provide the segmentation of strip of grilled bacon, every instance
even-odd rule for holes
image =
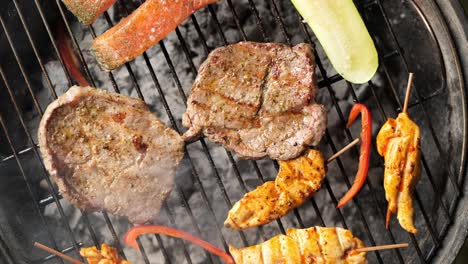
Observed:
[[[360,264],[367,263],[365,252],[358,252],[354,250],[365,246],[360,239],[353,236],[350,231],[342,228],[334,227],[312,227],[305,229],[288,229],[286,235],[278,235],[267,241],[257,245],[239,249],[230,245],[230,252],[237,264],[251,264],[284,263],[298,264],[329,263],[338,264],[342,263],[355,264]]]
[[[326,173],[326,167],[324,158],[321,152],[317,150],[310,149],[303,155],[295,159],[286,161],[279,161],[280,169],[275,181],[271,181],[267,182],[248,193],[232,207],[224,224],[228,227],[241,230],[257,226],[266,224],[285,215],[291,210],[301,205],[313,195],[320,187]]]
[[[396,119],[389,119],[382,127],[377,137],[377,149],[380,155],[384,157],[385,161],[384,180],[384,187],[388,204],[386,224],[388,229],[389,220],[391,215],[396,213],[401,226],[407,231],[413,233],[418,232],[415,227],[413,218],[414,212],[412,202],[412,195],[414,187],[420,179],[420,139],[421,137],[419,128],[410,118],[407,113],[400,113]]]

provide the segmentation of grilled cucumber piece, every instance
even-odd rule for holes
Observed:
[[[314,32],[325,51],[327,55],[337,72],[345,79],[353,83],[364,83],[370,80],[378,69],[378,55],[374,44],[365,25],[356,8],[352,0],[291,0],[296,8]]]

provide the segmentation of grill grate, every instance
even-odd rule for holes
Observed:
[[[15,159],[20,172],[26,183],[32,200],[37,201],[34,208],[40,216],[43,225],[47,227],[41,208],[53,202],[57,207],[63,224],[66,228],[71,246],[63,249],[59,249],[52,232],[47,228],[49,242],[53,248],[65,253],[73,252],[77,255],[82,242],[76,238],[62,206],[60,193],[56,190],[43,165],[32,135],[23,117],[13,89],[3,68],[0,65],[0,74],[22,128],[27,137],[29,147],[18,149],[14,146],[5,119],[0,119],[3,134],[10,146],[12,155],[3,158],[0,163]],[[431,243],[429,247],[419,240],[424,236],[407,235],[420,262],[425,263],[431,260],[450,224],[461,188],[459,181],[448,167],[445,171],[449,177],[451,188],[446,191],[452,194],[448,203],[435,180],[428,162],[423,152],[422,156],[423,172],[422,177],[426,177],[439,205],[434,211],[429,211],[425,206],[421,192],[415,191],[415,209],[422,214],[423,224],[420,228],[421,234],[429,233]],[[396,103],[394,109],[386,110],[373,82],[369,82],[372,97],[380,112],[380,125],[386,120],[389,110],[393,114],[401,108],[401,97],[397,87],[400,82],[392,78],[387,60],[396,60],[403,64],[405,71],[409,71],[408,63],[386,11],[382,0],[359,3],[359,8],[367,22],[366,10],[372,8],[378,11],[385,22],[385,27],[389,34],[394,48],[385,54],[381,53],[380,68],[388,83],[388,92]],[[216,165],[214,155],[203,138],[195,144],[200,144],[204,154],[214,173],[214,180],[222,196],[222,201],[213,201],[209,199],[190,151],[186,151],[186,158],[191,169],[191,177],[215,226],[217,238],[223,247],[228,251],[228,241],[221,225],[222,219],[217,216],[215,203],[223,203],[230,208],[232,203],[221,175]],[[370,202],[354,198],[353,205],[357,210],[357,217],[352,221],[359,222],[364,238],[371,247],[377,244],[374,229],[372,225],[373,218],[368,217],[364,206],[372,206],[378,213],[379,225],[385,219],[385,208],[378,197],[382,195],[369,179],[364,190],[370,192]],[[31,153],[41,162],[42,173],[49,189],[50,196],[44,199],[39,199],[32,189],[32,185],[20,156]],[[414,85],[415,99],[410,103],[410,108],[421,113],[440,157],[446,157],[424,102],[443,94],[442,90],[425,97],[420,94],[420,87]],[[335,96],[334,84],[345,81],[338,75],[328,75],[316,51],[316,61],[322,78],[319,82],[319,87],[325,89],[333,108],[342,124],[346,123],[346,118]],[[42,116],[43,112],[23,63],[18,54],[4,19],[0,16],[0,23],[11,50],[25,82],[35,110]],[[38,50],[20,6],[17,0],[13,0],[19,18],[47,84],[51,96],[57,99],[57,93]],[[180,132],[179,128],[148,55],[144,52],[143,59],[170,122],[171,127]],[[79,44],[66,17],[66,12],[60,1],[55,0],[63,22],[87,77],[95,87],[96,85]],[[177,185],[173,191],[191,222],[196,235],[203,237],[203,233],[186,195],[181,187]],[[158,45],[169,68],[171,76],[185,106],[188,100],[170,54],[162,40]],[[35,0],[35,4],[56,55],[62,66],[69,84],[74,84],[60,56],[52,31],[40,2]],[[283,18],[278,0],[269,0],[271,14],[280,26],[282,34],[287,44],[292,45],[291,35]],[[247,1],[262,41],[270,41],[260,13],[253,0]],[[175,32],[191,72],[196,75],[197,69],[190,53],[190,49],[179,28]],[[247,185],[242,176],[239,163],[229,151],[225,150],[230,165],[243,192],[249,191]],[[249,40],[232,0],[226,0],[237,30],[242,40]],[[399,249],[394,249],[395,256],[384,256],[379,252],[372,253],[378,263],[387,263],[387,257],[395,262],[406,263],[408,257]],[[216,32],[222,40],[223,46],[229,44],[214,7],[210,5],[207,10],[215,24]],[[106,212],[101,212],[107,227],[120,254],[126,256],[111,220]],[[200,40],[206,57],[211,50],[195,15],[191,15],[190,19]],[[128,62],[125,66],[139,99],[146,100],[138,81],[138,77]],[[338,157],[336,164],[340,173],[339,179],[350,188],[352,178],[346,170],[344,162]],[[295,26],[300,27],[305,41],[314,44],[313,38],[307,27],[303,24],[300,16],[296,11]],[[405,235],[402,231],[390,228],[386,241],[379,239],[378,243],[395,243]],[[82,213],[83,220],[94,244],[98,246],[100,241],[86,213]],[[165,202],[162,210],[176,227],[183,229],[188,228],[178,224],[172,207]],[[160,236],[154,235],[166,263],[171,262],[171,254]],[[176,245],[180,245],[187,263],[194,263],[191,246],[181,241]],[[309,201],[320,225],[326,226],[327,221],[323,218],[315,198]],[[325,189],[333,205],[337,204],[336,194],[327,176],[324,182]],[[351,217],[345,217],[344,209],[334,209],[341,225],[346,228],[350,227]],[[258,161],[249,161],[259,181],[263,183],[266,179]],[[337,151],[338,144],[334,142],[331,132],[327,130],[325,140],[332,154]],[[445,221],[441,228],[429,215],[440,211]],[[298,227],[306,227],[299,209],[295,209],[293,213]],[[265,227],[259,227],[254,232],[264,241],[269,235]],[[359,101],[355,87],[347,81],[346,86],[355,102]],[[252,244],[245,232],[239,231],[238,235],[243,246]],[[120,89],[112,72],[108,76],[115,92],[120,93]],[[345,129],[346,142],[353,141],[353,134],[349,129]],[[285,232],[285,225],[281,219],[275,222],[280,232]],[[217,263],[217,259],[205,252],[206,260],[210,263]],[[141,253],[144,263],[151,263],[143,247]],[[103,16],[111,28],[112,20],[107,12]],[[48,256],[33,262],[41,263],[55,258]],[[88,26],[92,36],[96,37],[95,28]],[[357,162],[357,147],[354,147],[354,161]],[[271,162],[272,167],[279,168],[275,162]],[[126,4],[119,0],[120,4],[125,8]],[[379,50],[378,40],[374,39]]]

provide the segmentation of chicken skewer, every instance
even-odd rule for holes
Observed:
[[[396,213],[400,224],[405,230],[411,233],[417,233],[413,218],[414,212],[412,202],[412,195],[414,187],[420,179],[420,139],[421,137],[419,127],[409,117],[407,110],[413,75],[414,74],[410,73],[403,111],[396,119],[389,118],[382,127],[377,137],[377,149],[379,154],[384,157],[385,161],[384,178],[384,187],[388,204],[386,220],[386,226],[388,229],[391,215]]]
[[[132,263],[121,258],[118,254],[116,248],[110,246],[106,244],[102,244],[100,250],[95,247],[96,246],[85,248],[80,248],[80,255],[86,259],[88,264],[103,264],[101,263],[110,264],[130,264]],[[58,251],[48,247],[38,242],[34,242],[34,246],[39,248],[50,253],[70,262],[76,264],[84,264],[84,263],[76,259],[69,256]]]
[[[230,252],[236,264],[291,263],[297,264],[326,263],[341,264],[339,263],[360,264],[367,263],[366,256],[366,252],[370,251],[404,247],[408,247],[407,243],[391,245],[387,245],[365,248],[363,242],[358,238],[354,237],[349,230],[338,227],[311,227],[306,229],[288,229],[285,235],[282,234],[274,237],[267,241],[260,244],[244,248],[238,249],[230,245]]]
[[[295,159],[286,161],[279,161],[280,168],[275,181],[268,181],[247,194],[232,207],[224,224],[226,227],[241,230],[266,224],[285,215],[291,210],[299,206],[312,197],[319,188],[326,174],[326,167],[325,160],[321,152],[310,148],[305,154]],[[338,156],[359,142],[358,138],[330,158],[327,163],[332,161]]]
[[[77,264],[84,264],[84,263],[76,259],[62,253],[58,251],[48,247],[38,242],[36,242],[35,241],[34,246],[52,254],[70,262],[70,263]]]

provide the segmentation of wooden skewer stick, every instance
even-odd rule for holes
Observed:
[[[381,246],[368,247],[360,248],[353,250],[356,252],[365,252],[383,250],[399,248],[407,247],[410,245],[407,243],[402,243],[401,244],[379,245]]]
[[[35,241],[34,246],[39,248],[50,253],[55,255],[68,261],[75,264],[84,264],[84,263],[76,259],[66,255],[58,251],[48,247],[38,242],[36,242]]]
[[[340,150],[330,157],[327,161],[327,163],[329,163],[334,160],[342,154],[358,143],[360,140],[361,139],[357,138],[356,139]]]
[[[404,102],[403,111],[401,112],[406,113],[407,111],[409,101],[409,99],[411,92],[412,85],[414,74],[415,73],[409,73],[409,78],[406,90],[405,100]]]

